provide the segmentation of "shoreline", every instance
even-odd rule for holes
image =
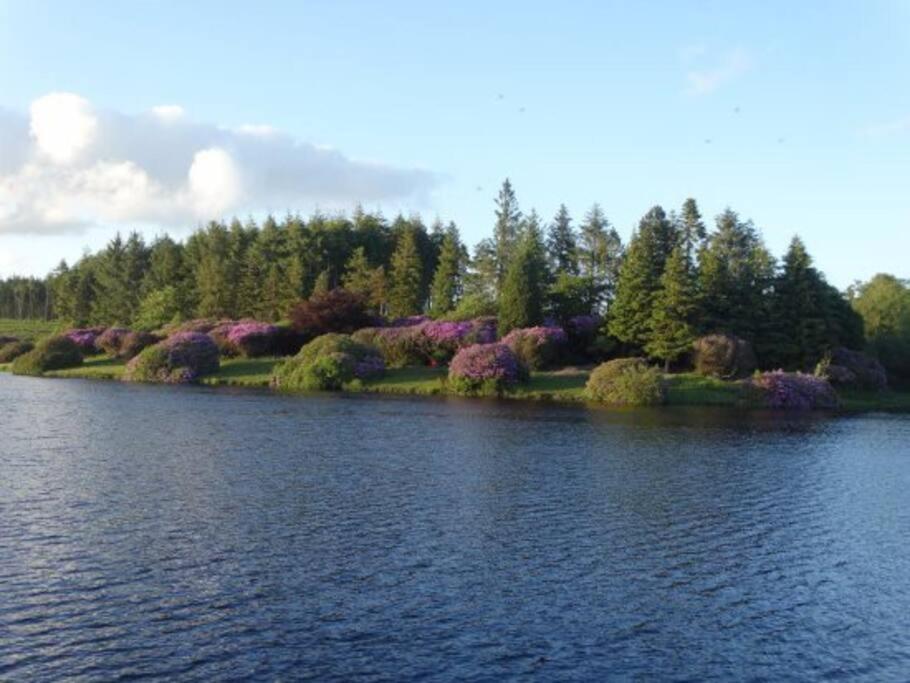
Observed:
[[[745,410],[767,410],[762,407],[751,405],[744,401],[738,383],[700,376],[694,373],[666,374],[668,393],[666,405],[656,407],[696,406]],[[584,386],[589,374],[588,369],[564,368],[559,370],[534,372],[528,382],[512,391],[497,397],[477,397],[486,400],[525,401],[596,406],[606,409],[611,408],[587,400],[584,395]],[[447,391],[444,383],[446,368],[406,367],[389,369],[384,377],[366,382],[358,381],[343,389],[342,393],[435,397],[455,396],[469,398]],[[272,369],[283,358],[267,357],[250,359],[236,358],[222,360],[220,372],[200,378],[200,386],[268,389]],[[910,391],[889,391],[881,393],[841,393],[842,405],[834,413],[884,412],[910,413]],[[124,361],[101,356],[87,358],[82,366],[43,373],[49,379],[81,379],[118,381],[127,365]],[[8,365],[0,365],[0,372],[10,372]]]

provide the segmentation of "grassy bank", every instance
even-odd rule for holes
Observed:
[[[734,407],[743,405],[742,393],[737,383],[705,377],[692,373],[666,375],[668,404],[672,406],[721,406]],[[433,396],[446,394],[446,368],[408,367],[390,370],[381,378],[353,385],[349,390],[356,392],[384,394]],[[504,398],[545,401],[584,402],[584,388],[590,370],[582,368],[566,368],[562,370],[532,373],[530,380]],[[247,359],[223,359],[219,372],[203,378],[202,383],[209,386],[268,387],[271,374],[278,358]],[[882,393],[845,392],[841,394],[843,409],[850,411],[885,411],[910,412],[910,391],[891,391]],[[126,362],[101,356],[89,357],[80,367],[48,372],[45,376],[58,378],[121,379]],[[0,371],[9,371],[9,364],[0,366]]]
[[[57,321],[29,320],[5,319],[0,317],[0,337],[15,337],[22,340],[33,341],[37,339],[48,335],[56,331],[61,324]]]

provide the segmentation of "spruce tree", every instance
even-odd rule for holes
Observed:
[[[439,317],[453,310],[462,291],[463,259],[463,247],[460,241],[458,231],[454,224],[450,224],[441,241],[438,262],[433,278],[430,300],[431,301],[430,314],[435,317]]]
[[[570,275],[577,275],[579,271],[576,237],[571,225],[571,218],[565,205],[561,204],[558,211],[549,227],[547,238],[547,251],[552,271],[556,274],[564,273]]]
[[[677,246],[666,261],[664,271],[660,279],[660,289],[654,298],[649,325],[649,338],[644,347],[649,356],[663,360],[667,371],[671,363],[690,350],[696,335],[693,318],[697,310],[695,283],[683,246]]]
[[[371,309],[378,312],[382,306],[384,294],[383,282],[384,278],[382,266],[373,267],[369,262],[363,247],[357,247],[347,262],[342,282],[343,287],[347,290],[361,295]]]
[[[520,246],[510,265],[504,281],[500,297],[498,322],[500,334],[506,334],[513,329],[539,325],[543,318],[543,298],[538,277],[538,270],[533,245],[525,241]]]
[[[619,274],[615,297],[608,312],[608,332],[625,344],[641,349],[649,338],[653,302],[661,285],[660,280],[667,259],[676,245],[675,233],[662,208],[656,205],[641,220],[638,227],[629,244]]]
[[[687,198],[683,204],[679,222],[680,243],[683,247],[687,263],[692,264],[706,237],[706,229],[696,202],[694,198]]]
[[[421,312],[423,303],[420,294],[423,276],[421,260],[417,248],[414,230],[406,230],[400,236],[391,261],[390,286],[388,299],[389,315],[396,317],[403,317],[417,314]]]
[[[616,288],[622,256],[622,244],[619,235],[609,222],[599,205],[595,203],[587,213],[580,228],[579,245],[578,249],[582,275],[590,279],[595,290],[607,301],[612,299]]]
[[[496,207],[495,215],[496,219],[493,239],[495,247],[496,280],[497,290],[502,286],[508,266],[517,246],[521,222],[521,216],[516,195],[509,179],[506,178],[495,201]]]

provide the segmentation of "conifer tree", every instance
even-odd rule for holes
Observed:
[[[383,266],[374,267],[368,262],[364,247],[358,247],[347,262],[345,273],[342,279],[343,287],[347,290],[362,296],[370,308],[377,312],[381,309],[385,294]]]
[[[561,204],[549,228],[547,238],[547,250],[551,268],[555,274],[565,273],[571,275],[577,275],[579,271],[578,255],[576,237],[571,225],[571,218],[565,205]]]
[[[499,305],[499,334],[505,334],[513,329],[537,325],[542,322],[545,303],[546,279],[546,260],[545,251],[539,232],[532,229],[527,231],[510,266],[503,284]]]
[[[400,236],[391,262],[390,285],[388,300],[389,314],[395,317],[402,317],[418,314],[422,309],[422,301],[420,294],[423,275],[421,260],[417,248],[414,230],[406,230]]]
[[[454,224],[450,224],[441,242],[438,263],[434,275],[431,290],[431,301],[430,314],[436,317],[442,316],[454,309],[462,290],[462,280],[464,268],[464,251],[460,241],[458,231]]]
[[[649,338],[645,345],[645,350],[650,356],[664,361],[667,372],[670,364],[691,349],[695,336],[693,318],[697,310],[695,284],[683,246],[677,246],[666,261],[664,271],[660,279],[660,289],[654,298],[649,325]]]
[[[641,349],[649,338],[653,301],[660,287],[660,279],[667,259],[675,246],[675,233],[662,208],[656,205],[641,220],[637,230],[631,240],[619,273],[615,298],[609,310],[608,321],[608,332],[622,342]]]
[[[683,247],[684,253],[688,263],[692,264],[706,237],[706,229],[696,202],[694,198],[687,198],[683,204],[679,222],[680,243]]]
[[[495,247],[496,281],[497,290],[501,287],[511,259],[515,252],[518,241],[521,222],[521,216],[516,195],[509,179],[506,178],[495,201],[496,205],[495,215],[496,219],[493,238]]]
[[[595,203],[587,213],[580,228],[579,245],[579,256],[582,274],[591,280],[594,290],[604,299],[608,301],[612,299],[616,288],[622,256],[622,244],[619,235],[609,222],[599,205]]]

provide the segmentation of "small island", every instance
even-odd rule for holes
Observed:
[[[658,205],[648,210],[625,246],[599,206],[591,207],[576,230],[565,205],[546,226],[535,210],[523,215],[508,179],[497,196],[493,235],[468,252],[454,223],[426,225],[417,216],[387,220],[359,209],[352,215],[268,218],[263,223],[213,222],[181,243],[164,236],[147,245],[137,233],[112,240],[105,250],[59,267],[44,280],[15,278],[0,282],[0,369],[26,375],[259,387],[289,392],[334,391],[491,397],[595,403],[609,406],[696,405],[794,409],[910,409],[910,395],[902,390],[910,377],[910,286],[892,275],[879,275],[842,293],[828,283],[797,236],[779,261],[767,250],[757,228],[728,208],[709,232],[693,198],[670,214]]]

